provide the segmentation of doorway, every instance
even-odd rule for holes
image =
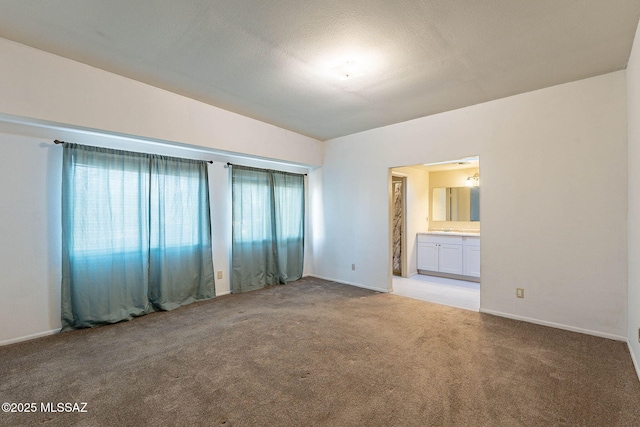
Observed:
[[[389,291],[401,295],[478,311],[480,299],[480,224],[481,210],[479,157],[468,157],[462,159],[436,163],[393,167],[389,171]],[[442,201],[439,193],[447,195]]]

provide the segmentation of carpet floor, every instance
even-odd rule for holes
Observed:
[[[35,413],[0,413],[0,426],[267,426],[640,426],[640,385],[625,343],[540,326],[306,277],[300,281],[243,294],[223,296],[167,312],[154,313],[129,322],[66,333],[0,347],[0,402],[35,405]]]

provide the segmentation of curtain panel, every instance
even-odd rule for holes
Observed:
[[[233,165],[232,170],[232,285],[234,293],[258,289],[268,285],[282,284],[302,278],[304,255],[304,175]]]
[[[66,143],[64,148],[62,194],[62,321],[64,330],[117,322],[158,310],[169,310],[194,301],[213,298],[215,294],[212,254],[207,166],[205,162]]]

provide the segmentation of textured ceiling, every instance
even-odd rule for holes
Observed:
[[[0,0],[0,36],[175,92],[235,112],[323,140],[625,68],[640,14],[640,0],[387,0],[278,0],[266,1],[244,0],[134,0]],[[341,81],[327,71],[347,60],[354,60],[365,69],[366,75]]]

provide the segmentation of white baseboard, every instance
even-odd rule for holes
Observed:
[[[501,312],[497,311],[480,308],[479,312],[526,322],[555,328],[604,338],[620,341],[627,342],[627,337],[616,335],[577,327],[531,318]]]
[[[60,332],[61,328],[51,330],[37,333],[25,336],[10,339],[2,341],[0,341],[0,346],[12,344],[20,342],[34,339],[46,336],[55,334]]]
[[[357,287],[375,291],[384,293],[388,293],[390,291],[387,289],[382,289],[369,286],[353,282],[349,282],[347,281],[330,278],[318,275],[313,274],[309,274],[308,276],[317,278],[338,283],[344,284]]]

